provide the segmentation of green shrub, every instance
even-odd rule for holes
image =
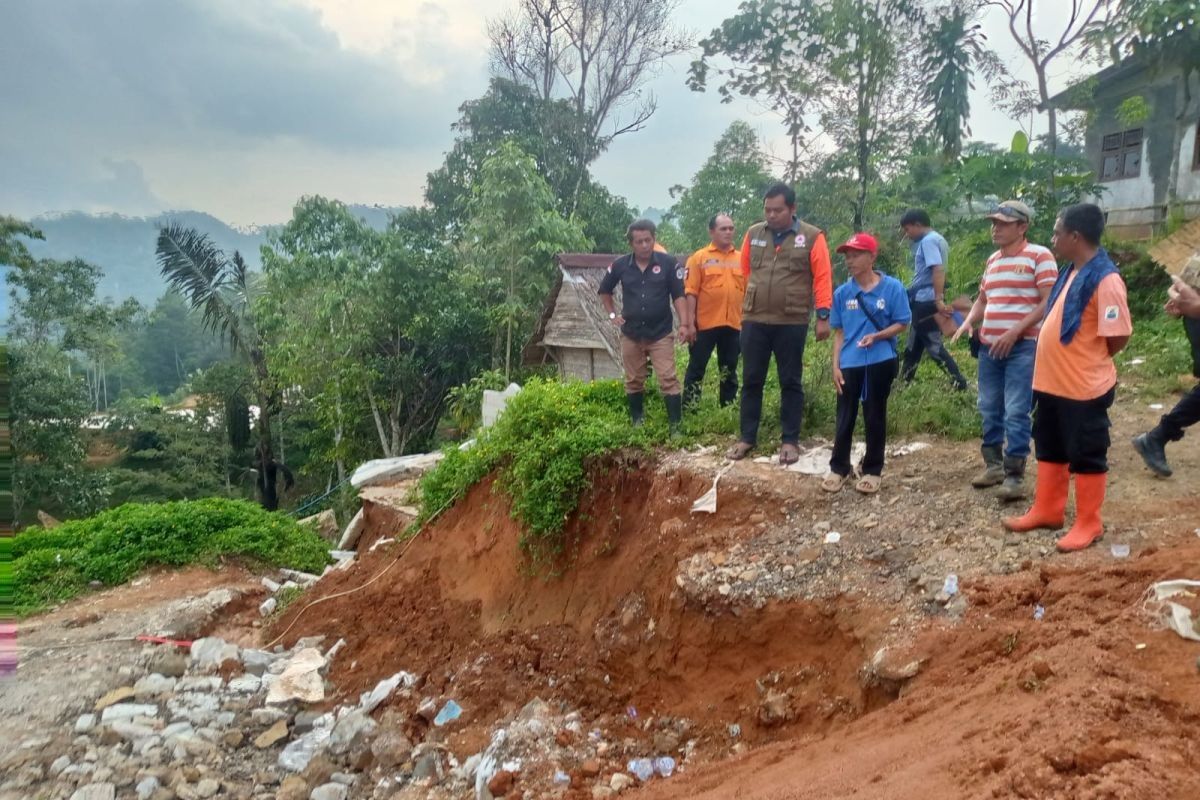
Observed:
[[[329,562],[328,545],[318,535],[283,514],[268,512],[249,502],[216,498],[158,504],[126,504],[86,519],[69,521],[50,531],[34,528],[22,532],[13,540],[15,601],[18,612],[28,613],[47,604],[67,599],[83,591],[92,580],[111,586],[123,583],[149,565],[181,566],[194,563],[211,563],[221,556],[239,556],[261,563],[318,572]]]

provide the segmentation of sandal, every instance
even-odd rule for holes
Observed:
[[[855,485],[856,490],[864,494],[873,494],[879,491],[881,483],[881,477],[876,475],[863,475],[859,481]]]
[[[784,443],[781,447],[779,454],[779,465],[785,467],[798,462],[800,454],[798,446],[790,443]]]
[[[826,492],[831,493],[839,492],[843,487],[847,479],[845,476],[830,472],[824,479],[821,484],[821,489]]]
[[[755,446],[745,442],[739,441],[726,452],[726,458],[730,460],[737,461],[742,460],[748,456]]]

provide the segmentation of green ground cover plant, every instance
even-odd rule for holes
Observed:
[[[123,584],[145,567],[216,563],[221,557],[241,557],[255,563],[319,573],[329,561],[328,544],[312,531],[283,514],[268,512],[251,502],[218,498],[153,504],[129,503],[88,518],[69,521],[48,531],[34,526],[11,539],[15,611],[24,615],[78,595],[95,582],[108,586]]]

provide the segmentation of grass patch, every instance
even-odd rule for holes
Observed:
[[[238,500],[209,498],[201,500],[151,504],[129,503],[85,519],[69,521],[49,531],[34,527],[23,531],[11,540],[15,612],[25,615],[83,593],[94,580],[106,586],[121,585],[147,566],[181,566],[198,563],[215,564],[221,556],[240,556],[263,564],[319,573],[329,561],[327,542],[286,515],[269,512],[254,504]]]

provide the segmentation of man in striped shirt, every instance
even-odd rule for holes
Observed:
[[[1059,273],[1053,254],[1043,246],[1029,243],[1025,237],[1033,214],[1027,205],[1018,201],[1007,201],[986,217],[991,221],[992,241],[999,249],[989,257],[976,301],[952,340],[970,334],[973,325],[981,320],[978,374],[978,403],[982,419],[982,453],[985,469],[971,481],[977,489],[1001,485],[999,496],[1012,501],[1025,496],[1024,477],[1026,460],[1030,452],[1032,389],[1036,342],[1046,303]]]

